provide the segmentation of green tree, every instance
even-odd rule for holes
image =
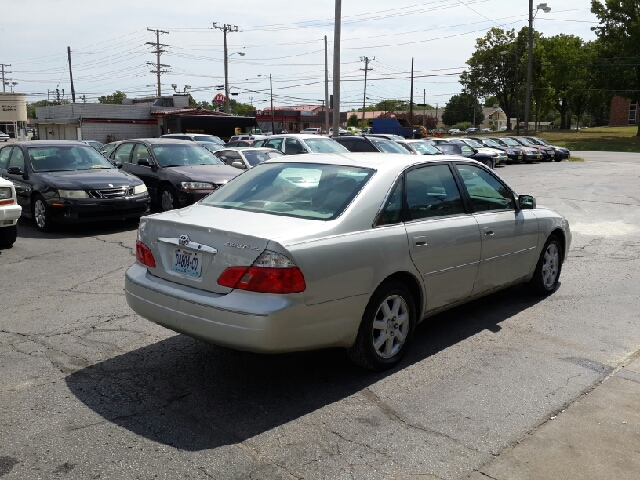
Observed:
[[[521,64],[523,48],[516,48],[516,37],[515,30],[506,31],[502,29],[494,27],[483,37],[476,40],[476,49],[468,61],[469,69],[462,74],[460,81],[468,92],[472,92],[481,97],[495,97],[508,118],[512,117],[515,112],[515,74],[516,64]],[[473,119],[464,119],[468,122]]]
[[[191,94],[190,92],[188,95],[188,103],[189,107],[197,107],[198,105],[198,104]]]
[[[122,104],[123,99],[127,97],[125,93],[118,90],[111,95],[101,96],[98,99],[99,103],[106,104]]]
[[[446,106],[442,118],[443,123],[447,125],[453,125],[465,122],[473,123],[475,109],[475,124],[477,125],[483,122],[484,118],[482,107],[478,101],[477,98],[468,93],[460,93],[462,94],[452,96]]]
[[[608,75],[607,82],[609,87],[627,93],[633,93],[637,99],[640,88],[640,2],[636,0],[592,0],[591,11],[598,17],[600,24],[592,29],[600,41],[599,49],[601,56],[607,59],[609,64],[609,70],[615,69],[618,75]],[[640,121],[636,121],[638,128],[637,136],[640,136]]]
[[[356,114],[351,114],[353,115],[350,115],[347,122],[347,126],[356,127],[357,127],[359,122],[358,117]]]
[[[246,116],[250,111],[254,111],[257,109],[253,105],[241,103],[233,99],[229,99],[230,110],[232,114],[240,116]]]
[[[486,97],[484,100],[484,106],[487,107],[493,107],[493,105],[498,104],[499,104],[497,97],[492,95],[493,96]]]

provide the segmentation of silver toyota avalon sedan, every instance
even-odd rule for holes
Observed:
[[[516,194],[496,173],[475,161],[447,155],[432,157],[387,154],[347,153],[276,158],[250,169],[193,206],[142,218],[138,233],[135,264],[126,271],[125,288],[128,305],[140,315],[167,328],[216,344],[247,351],[271,353],[344,346],[355,363],[378,371],[396,365],[406,353],[418,322],[431,315],[514,284],[525,283],[534,294],[547,295],[554,292],[572,239],[568,223],[559,213],[537,206],[533,196]]]

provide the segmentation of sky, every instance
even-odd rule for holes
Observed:
[[[26,93],[30,102],[47,98],[49,90],[64,89],[66,99],[71,99],[67,47],[71,48],[71,61],[77,102],[83,94],[88,102],[96,102],[98,97],[120,90],[132,98],[155,95],[156,77],[148,63],[157,61],[152,45],[157,36],[147,28],[168,31],[159,38],[166,46],[160,62],[170,66],[161,78],[163,95],[173,92],[172,83],[181,92],[187,89],[196,100],[210,102],[224,83],[223,56],[223,32],[212,28],[213,23],[238,26],[238,31],[228,33],[229,86],[235,100],[262,108],[269,105],[269,74],[273,80],[274,106],[321,104],[324,98],[324,35],[328,37],[330,90],[332,73],[335,0],[292,1],[272,0],[232,2],[193,0],[172,1],[124,0],[3,0],[3,14],[0,20],[0,63],[9,64],[5,80],[15,82],[14,92]],[[461,91],[458,76],[473,52],[476,40],[493,27],[518,30],[527,25],[528,0],[384,0],[346,1],[342,1],[341,67],[341,111],[362,107],[364,78],[362,57],[370,57],[367,88],[367,105],[391,98],[409,101],[411,62],[414,58],[414,102],[443,106],[451,96]],[[551,13],[537,13],[534,27],[548,37],[561,33],[577,35],[586,40],[596,38],[590,28],[598,24],[590,9],[591,0],[547,0]]]

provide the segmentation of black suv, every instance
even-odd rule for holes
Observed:
[[[374,136],[365,135],[359,136],[341,136],[333,138],[335,142],[339,143],[351,152],[382,152],[387,153],[410,154],[410,152],[395,142],[390,140]]]
[[[193,204],[211,193],[239,174],[240,170],[226,165],[208,150],[194,142],[188,142],[163,138],[139,139],[123,141],[111,154],[109,158],[119,168],[142,179],[148,189],[152,201],[165,211]]]

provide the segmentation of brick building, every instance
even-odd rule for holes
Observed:
[[[611,104],[609,126],[622,126],[637,125],[638,123],[639,104],[619,96],[612,97]]]
[[[325,116],[326,114],[324,106],[304,106],[274,107],[273,114],[273,121],[276,134],[285,129],[289,133],[297,133],[307,128],[321,128],[324,132],[325,124]],[[271,131],[271,127],[272,117],[270,108],[248,113],[255,117],[261,130],[265,132]],[[346,126],[347,118],[347,112],[340,112],[340,126]],[[333,111],[329,110],[329,120],[331,124],[333,120]]]

